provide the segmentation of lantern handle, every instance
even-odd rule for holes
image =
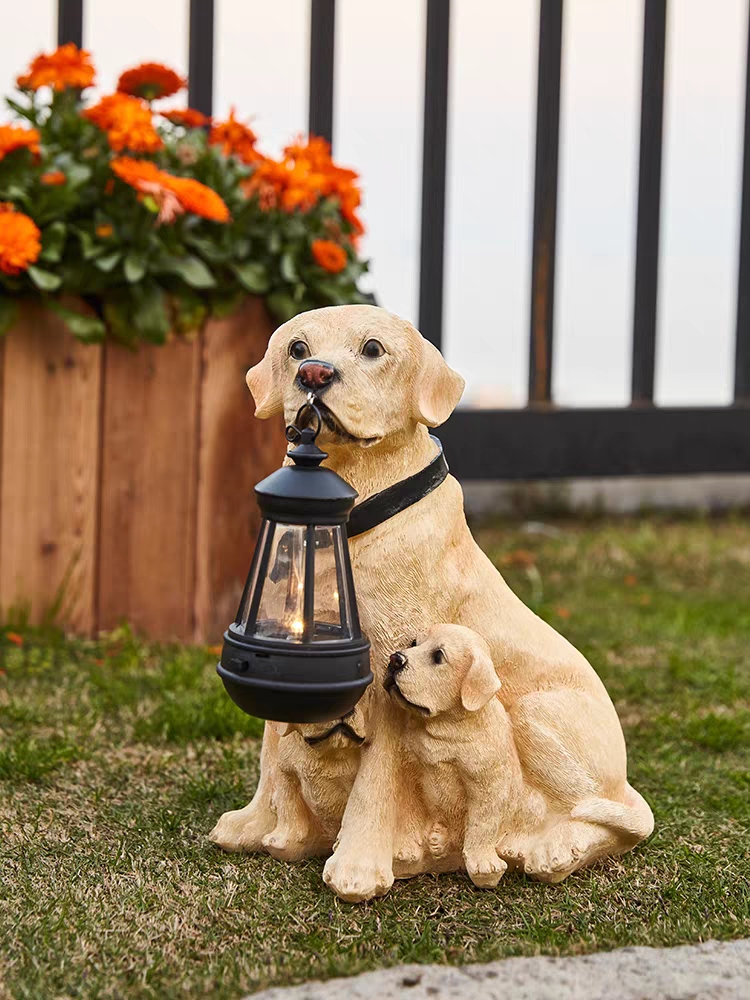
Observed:
[[[317,467],[327,456],[326,452],[321,451],[315,443],[317,437],[322,427],[322,419],[320,411],[315,404],[315,396],[309,392],[306,402],[301,406],[296,415],[293,423],[287,426],[285,433],[286,439],[295,446],[287,451],[287,455],[298,467]],[[311,411],[316,421],[302,428],[298,427],[302,414],[307,411]]]

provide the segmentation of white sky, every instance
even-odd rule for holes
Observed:
[[[526,384],[530,239],[538,8],[532,0],[453,0],[444,347],[450,362],[468,378],[468,399],[511,405],[523,404]],[[669,5],[657,379],[657,400],[666,403],[726,403],[731,397],[747,0],[680,0]],[[565,7],[554,384],[556,399],[565,404],[621,404],[627,399],[634,259],[642,0],[568,0]],[[416,322],[417,302],[424,0],[338,0],[335,139],[337,158],[361,171],[365,190],[366,253],[373,258],[372,284],[382,304]],[[308,0],[217,0],[216,112],[222,114],[232,105],[253,122],[270,152],[307,124]],[[93,51],[103,89],[111,88],[121,69],[144,60],[159,60],[187,72],[187,0],[88,0],[85,44]],[[0,92],[5,94],[32,54],[55,43],[55,0],[3,1],[3,29],[0,35]]]

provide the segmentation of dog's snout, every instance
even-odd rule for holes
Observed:
[[[309,360],[304,362],[299,366],[298,373],[298,377],[300,381],[305,387],[314,391],[319,390],[329,385],[333,379],[335,374],[335,370],[333,366],[327,363],[314,360]]]
[[[389,659],[389,666],[393,673],[403,669],[407,664],[407,659],[404,653],[400,651],[397,651],[392,654]]]

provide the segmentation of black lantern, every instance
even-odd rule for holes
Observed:
[[[312,400],[301,408],[293,425],[287,428],[287,439],[297,444],[286,453],[293,462],[261,481],[255,489],[263,519],[252,564],[235,622],[225,631],[222,657],[217,669],[231,699],[246,713],[275,721],[316,722],[337,719],[352,709],[372,680],[369,663],[370,643],[361,633],[348,550],[346,522],[357,496],[356,491],[332,470],[320,466],[327,455],[314,444],[321,425],[320,415]]]

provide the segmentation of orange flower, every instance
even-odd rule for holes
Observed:
[[[149,195],[154,198],[159,208],[158,222],[171,222],[179,215],[186,211],[214,221],[225,222],[230,218],[227,206],[217,193],[210,188],[193,179],[177,177],[160,169],[150,161],[122,157],[110,161],[111,168],[119,178],[143,195]]]
[[[6,637],[8,641],[17,646],[23,646],[23,637],[19,634],[15,632],[7,632]]]
[[[0,271],[12,276],[20,273],[25,270],[38,259],[42,248],[40,231],[32,219],[25,215],[3,206],[0,210]]]
[[[171,96],[187,86],[187,80],[179,75],[173,70],[159,63],[144,63],[121,74],[117,86],[118,92],[150,100]]]
[[[175,109],[158,112],[164,117],[174,124],[182,126],[186,128],[197,128],[211,124],[211,118],[205,115],[196,109],[188,108],[184,109]]]
[[[17,77],[17,85],[23,89],[37,90],[44,86],[50,86],[59,91],[69,88],[84,89],[93,85],[95,78],[95,70],[90,60],[90,53],[77,47],[74,43],[68,43],[59,47],[51,54],[40,54],[32,62],[27,72]]]
[[[55,171],[44,172],[40,177],[41,183],[50,186],[59,186],[65,184],[67,179],[65,173],[59,170]]]
[[[169,179],[168,186],[176,195],[184,210],[213,221],[224,222],[230,220],[230,213],[225,203],[215,191],[207,186],[191,178],[180,178],[165,174]]]
[[[342,215],[351,228],[354,244],[364,231],[364,227],[356,212],[361,200],[361,193],[356,183],[358,176],[354,171],[340,167],[332,161],[329,142],[319,137],[311,137],[305,143],[301,138],[284,148],[283,160],[277,161],[267,158],[259,159],[251,176],[242,182],[242,188],[248,197],[257,196],[259,205],[264,211],[279,206],[285,211],[310,211],[321,199],[330,198],[338,200]]]
[[[109,224],[101,224],[96,227],[95,232],[98,237],[104,239],[111,237],[113,233],[113,226]]]
[[[234,155],[244,163],[250,164],[260,160],[262,156],[254,149],[258,136],[248,127],[235,119],[235,108],[231,108],[229,120],[219,123],[214,123],[210,131],[208,141],[210,145],[220,146],[225,156]]]
[[[35,129],[28,129],[11,125],[1,125],[0,130],[0,160],[10,153],[20,148],[28,148],[35,156],[39,154],[40,133]]]
[[[345,250],[339,245],[329,240],[317,239],[312,242],[312,254],[317,264],[330,273],[338,273],[346,267],[347,261],[347,256]]]
[[[113,150],[118,152],[127,149],[136,152],[154,152],[164,145],[153,125],[151,111],[141,99],[122,93],[117,93],[103,98],[98,103],[83,111],[83,116],[107,133],[108,142]]]

